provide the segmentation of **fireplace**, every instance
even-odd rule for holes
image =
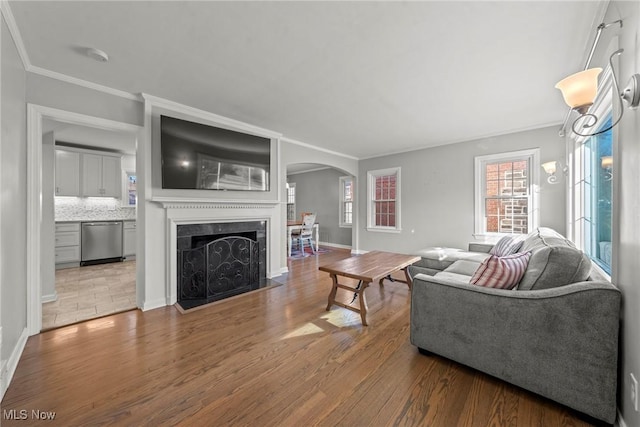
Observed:
[[[224,299],[267,286],[266,269],[267,250],[266,239],[266,221],[248,221],[244,222],[230,222],[177,225],[177,302],[184,310],[211,302]]]

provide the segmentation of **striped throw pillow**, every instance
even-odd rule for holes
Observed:
[[[513,254],[518,252],[522,246],[523,242],[522,236],[505,236],[498,241],[490,251],[489,253],[498,257],[502,257]]]
[[[526,252],[500,257],[493,255],[484,260],[471,279],[470,283],[475,285],[493,288],[506,289],[513,289],[519,282],[522,278],[526,270],[531,254],[530,252]]]

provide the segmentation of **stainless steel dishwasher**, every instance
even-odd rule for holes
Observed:
[[[107,262],[121,261],[123,256],[122,235],[122,231],[123,225],[122,221],[101,221],[97,222],[83,222],[81,225],[81,265],[97,264]]]

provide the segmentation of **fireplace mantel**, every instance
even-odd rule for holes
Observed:
[[[166,304],[171,305],[176,303],[177,297],[177,249],[176,242],[178,225],[200,223],[255,221],[265,221],[267,225],[266,231],[267,256],[266,277],[271,278],[277,276],[286,271],[280,266],[281,250],[282,221],[281,202],[272,200],[210,200],[169,197],[155,197],[151,200],[164,209],[167,227],[165,236],[166,260]]]
[[[267,200],[213,200],[191,199],[160,197],[154,197],[152,201],[160,204],[165,209],[252,209],[271,208],[281,203],[279,201]]]

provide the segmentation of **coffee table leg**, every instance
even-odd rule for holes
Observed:
[[[412,280],[408,271],[408,267],[405,267],[403,270],[405,275],[406,281],[406,282],[408,285],[410,292],[412,289]]]
[[[365,296],[365,290],[370,282],[363,282],[362,286],[359,292],[360,312],[362,322],[363,326],[368,326],[366,319],[366,315],[368,308],[368,307]]]
[[[329,311],[335,300],[335,298],[337,291],[337,283],[338,285],[337,276],[334,274],[329,275],[331,276],[333,283],[331,291],[328,298],[328,304],[326,310],[327,311]]]

